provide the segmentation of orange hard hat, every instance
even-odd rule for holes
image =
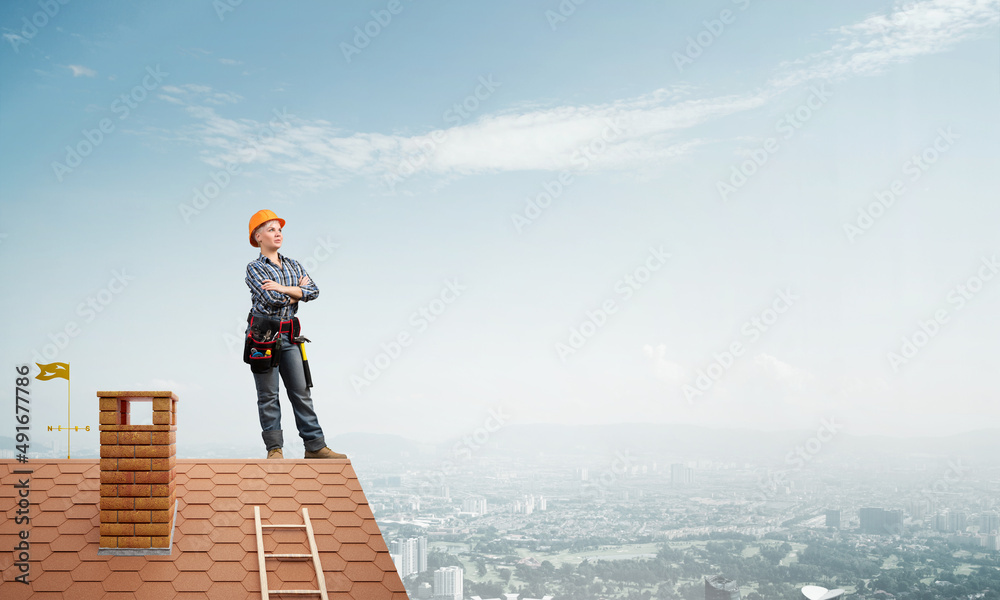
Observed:
[[[273,211],[264,209],[259,211],[252,216],[249,222],[249,238],[250,244],[254,247],[259,247],[259,246],[254,239],[253,234],[256,228],[269,221],[276,220],[280,223],[281,227],[285,226],[285,220],[278,217]]]

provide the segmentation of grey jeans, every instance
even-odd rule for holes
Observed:
[[[257,402],[263,440],[267,449],[281,448],[283,444],[283,433],[281,429],[281,410],[278,394],[278,381],[279,375],[284,385],[292,409],[299,435],[304,440],[304,446],[307,451],[318,451],[326,446],[325,439],[312,403],[310,391],[306,384],[300,349],[298,345],[291,342],[290,334],[283,332],[281,353],[278,366],[263,374],[253,374],[257,392]]]

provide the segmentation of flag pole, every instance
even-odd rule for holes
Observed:
[[[67,376],[67,459],[71,458],[70,457],[70,433],[69,429],[70,423],[70,382],[68,374]]]

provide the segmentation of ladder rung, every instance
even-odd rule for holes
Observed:
[[[275,528],[292,528],[305,529],[305,525],[303,524],[300,525],[296,524],[262,524],[262,529]]]
[[[264,558],[288,558],[309,559],[313,558],[311,554],[264,554]]]
[[[309,594],[321,594],[320,590],[268,590],[268,594],[296,594],[300,595]]]

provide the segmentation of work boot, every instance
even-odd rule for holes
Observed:
[[[345,459],[348,457],[344,454],[338,453],[333,451],[327,447],[324,447],[316,451],[305,451],[304,458],[307,459]]]
[[[269,451],[268,452],[267,459],[283,459],[283,455],[282,448],[278,447],[280,448],[275,448]]]

